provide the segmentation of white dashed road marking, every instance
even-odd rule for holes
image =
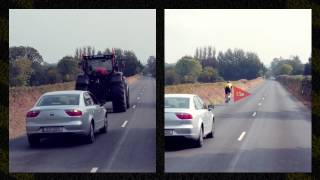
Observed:
[[[254,118],[256,116],[256,112],[255,111],[252,115]]]
[[[261,106],[263,104],[259,103],[258,106]]]
[[[141,99],[139,98],[141,97],[137,97],[137,100]]]
[[[90,171],[90,173],[94,173],[97,172],[98,168],[99,167],[93,167]]]
[[[133,109],[136,108],[136,105],[133,105],[132,107]]]
[[[241,141],[246,133],[244,130],[239,137],[238,140],[239,141]]]
[[[122,125],[121,127],[124,128],[128,122],[127,119]]]

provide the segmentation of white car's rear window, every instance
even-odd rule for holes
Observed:
[[[59,95],[47,95],[43,96],[39,102],[38,102],[37,106],[49,106],[66,105],[79,105],[79,99],[80,95],[78,94],[63,94]]]
[[[189,98],[179,97],[165,97],[165,108],[189,108]]]

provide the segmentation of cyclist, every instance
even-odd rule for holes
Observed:
[[[225,98],[227,103],[230,99],[229,98],[231,97],[232,89],[232,83],[229,81],[228,80],[225,86]],[[227,96],[230,94],[230,97]]]

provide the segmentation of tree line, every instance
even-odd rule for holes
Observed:
[[[253,79],[262,76],[266,73],[267,69],[260,60],[257,54],[253,52],[246,52],[241,49],[229,49],[224,52],[220,52],[216,56],[216,49],[211,46],[205,47],[197,48],[193,57],[191,56],[183,56],[175,65],[166,64],[165,69],[165,84],[168,85],[183,83],[208,82],[214,82],[228,80],[249,79]]]
[[[304,64],[303,64],[298,56],[293,56],[287,59],[281,57],[279,58],[274,58],[272,62],[271,63],[271,75],[275,76],[284,75],[311,75],[311,56],[308,60],[308,63]]]
[[[153,76],[154,77],[156,77],[156,57],[154,56],[150,56],[147,61],[147,64],[143,71],[143,72],[145,75],[149,74]]]
[[[111,50],[107,48],[103,51],[96,51],[94,47],[88,46],[80,48],[76,48],[74,56],[65,56],[61,59],[55,64],[50,64],[44,61],[42,56],[35,48],[31,47],[20,46],[18,47],[9,47],[9,86],[34,86],[46,84],[51,84],[65,82],[74,81],[77,75],[82,71],[77,64],[80,62],[82,55],[89,55],[110,54]],[[120,62],[122,66],[121,66],[125,76],[130,76],[141,72],[145,68],[138,59],[133,51],[126,50],[122,50],[120,47],[115,49],[116,58],[117,62]]]

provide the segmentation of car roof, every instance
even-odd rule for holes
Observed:
[[[69,90],[65,91],[56,91],[48,92],[42,95],[52,95],[67,94],[79,94],[79,95],[83,93],[83,92],[87,92],[86,91],[74,90]]]
[[[198,95],[192,94],[165,94],[165,97],[179,97],[192,98],[193,97]]]

